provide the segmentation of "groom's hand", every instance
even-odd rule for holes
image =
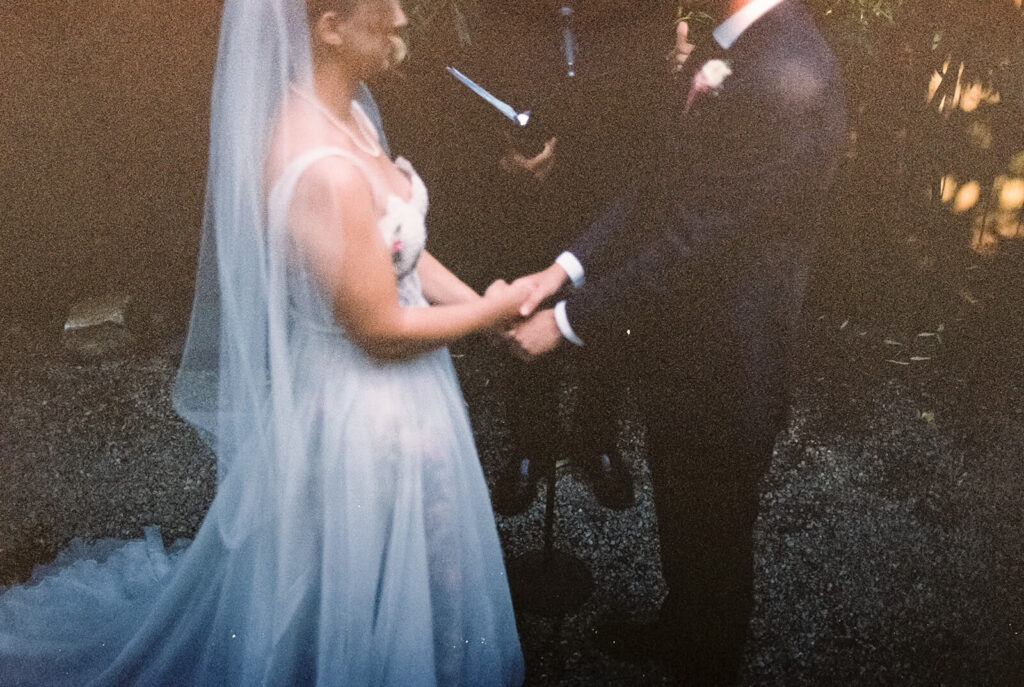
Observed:
[[[553,309],[546,309],[538,312],[530,318],[513,328],[509,333],[511,337],[515,354],[525,360],[529,360],[554,350],[561,342],[563,337],[557,325]]]
[[[568,276],[565,270],[558,263],[554,263],[546,269],[523,278],[531,280],[534,284],[533,292],[527,298],[520,308],[520,316],[525,317],[530,317],[541,303],[546,299],[556,294],[568,280]]]

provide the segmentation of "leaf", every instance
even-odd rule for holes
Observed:
[[[925,421],[929,423],[934,423],[935,419],[935,413],[932,411],[924,411],[920,413],[920,418]]]
[[[965,289],[960,291],[961,296],[965,301],[971,305],[975,305],[979,302],[977,298],[973,296],[970,292]]]
[[[927,361],[933,359],[929,356],[911,356],[910,359],[912,361]]]
[[[909,366],[910,364],[909,362],[905,361],[890,359],[889,359],[885,361],[887,362],[898,365],[905,366]]]
[[[888,338],[883,341],[884,344],[894,346],[900,346],[900,347],[904,346],[904,344],[898,341],[891,339]]]
[[[849,324],[849,320],[846,320],[840,325],[839,330],[844,330]]]

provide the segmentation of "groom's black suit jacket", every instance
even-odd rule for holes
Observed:
[[[820,212],[841,152],[845,119],[843,99],[833,58],[799,0],[786,0],[755,21],[725,52],[711,38],[688,59],[664,127],[666,140],[651,172],[613,202],[610,208],[571,249],[585,266],[587,283],[567,298],[567,316],[575,332],[591,346],[619,340],[626,328],[641,345],[641,359],[655,386],[670,387],[683,411],[702,408],[706,432],[765,437],[777,432],[783,419],[786,353],[801,301],[812,244],[823,220]],[[722,59],[732,71],[717,91],[698,94],[684,113],[693,73],[710,59]]]

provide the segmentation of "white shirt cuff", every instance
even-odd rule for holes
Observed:
[[[568,251],[564,251],[556,258],[555,262],[565,270],[571,281],[574,287],[578,288],[584,285],[585,280],[584,269],[582,265],[575,255]]]
[[[566,311],[566,302],[563,300],[557,303],[554,308],[554,312],[556,323],[563,337],[577,346],[582,346],[585,344],[576,334],[569,323]]]

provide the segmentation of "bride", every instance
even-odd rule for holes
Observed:
[[[405,18],[396,0],[226,0],[213,93],[207,203],[192,322],[174,393],[176,407],[214,446],[218,462],[218,492],[194,541],[164,548],[155,529],[136,542],[108,540],[61,555],[56,563],[0,596],[0,682],[4,685],[514,685],[523,681],[522,659],[496,530],[459,387],[445,345],[466,334],[500,327],[515,317],[530,285],[496,283],[481,298],[424,250],[427,192],[409,162],[384,156],[367,116],[353,100],[359,82],[394,63]]]

